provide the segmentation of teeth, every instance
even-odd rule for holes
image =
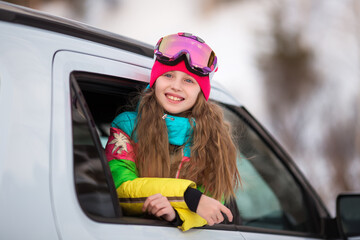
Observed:
[[[172,96],[168,95],[167,97],[172,100],[179,101],[182,99],[174,96]]]

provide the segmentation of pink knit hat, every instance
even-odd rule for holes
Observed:
[[[200,76],[195,74],[191,72],[187,69],[184,61],[180,61],[177,65],[173,66],[167,65],[161,63],[156,60],[152,68],[150,80],[150,87],[152,87],[158,77],[167,72],[172,71],[181,71],[191,76],[196,80],[200,87],[204,95],[206,100],[208,100],[210,94],[210,90],[211,88],[210,83],[209,76]]]

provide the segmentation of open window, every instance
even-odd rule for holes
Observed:
[[[85,72],[73,72],[71,75],[71,95],[73,130],[74,170],[76,189],[79,202],[84,212],[93,219],[103,222],[124,223],[169,226],[173,226],[165,221],[161,221],[148,217],[143,218],[135,217],[123,216],[118,202],[112,178],[104,151],[109,135],[109,131],[111,123],[118,114],[124,111],[135,111],[134,106],[140,91],[149,84],[129,79]],[[206,228],[211,228],[231,230],[236,230],[234,223],[228,224],[223,224]]]
[[[243,180],[243,188],[238,190],[235,201],[229,204],[235,216],[235,221],[230,224],[222,224],[204,228],[231,230],[236,230],[239,225],[253,228],[259,231],[290,231],[296,235],[300,233],[310,234],[318,232],[318,221],[316,213],[311,213],[313,209],[303,188],[286,164],[284,159],[274,150],[278,147],[244,108],[236,108],[219,103],[223,110],[225,117],[232,126],[239,152],[238,156],[238,167]],[[73,129],[73,141],[76,188],[78,199],[83,210],[89,216],[97,220],[108,222],[155,225],[170,225],[164,221],[149,219],[122,216],[112,178],[104,152],[109,133],[110,124],[121,111],[134,111],[134,100],[140,91],[148,85],[146,83],[123,78],[83,72],[73,72],[71,76],[71,94]]]

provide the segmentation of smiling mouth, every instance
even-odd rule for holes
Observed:
[[[183,101],[184,99],[185,98],[178,97],[171,95],[165,94],[166,97],[171,100],[176,101]]]

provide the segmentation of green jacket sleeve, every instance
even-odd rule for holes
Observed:
[[[127,160],[119,159],[114,159],[109,162],[110,171],[111,171],[115,185],[116,189],[122,184],[127,181],[130,181],[135,179],[139,177],[138,172],[136,166],[134,162]]]

